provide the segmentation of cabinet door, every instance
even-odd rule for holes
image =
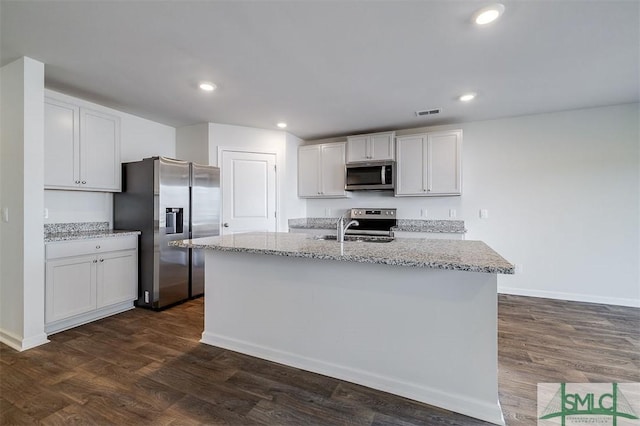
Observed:
[[[312,146],[304,146],[299,148],[298,155],[298,193],[299,197],[316,197],[320,195],[320,164],[321,146],[317,145]]]
[[[397,140],[397,161],[396,172],[397,176],[396,189],[396,195],[425,195],[426,189],[425,169],[426,159],[426,135],[414,135],[412,136],[399,137]]]
[[[354,136],[352,137],[348,137],[347,146],[347,163],[355,162],[366,161],[370,159],[369,145],[369,136]]]
[[[374,134],[370,136],[370,147],[369,154],[371,160],[394,160],[394,141],[395,133],[385,133],[383,134]]]
[[[79,111],[81,115],[80,154],[80,167],[81,189],[92,190],[120,191],[120,121],[118,117],[89,109],[83,108]]]
[[[330,144],[322,145],[321,166],[321,193],[325,196],[346,196],[345,187],[345,143]]]
[[[95,256],[79,256],[55,260],[46,261],[46,276],[45,291],[46,295],[45,320],[48,323],[91,311],[96,309],[96,264],[97,260]]]
[[[136,300],[138,296],[137,267],[137,250],[125,250],[121,251],[111,252],[98,255],[97,272],[97,307],[100,308],[117,303]]]
[[[44,156],[45,160],[44,171],[44,188],[77,188],[80,183],[79,170],[79,107],[52,99],[45,98],[44,109]]]
[[[428,144],[427,191],[429,195],[461,195],[461,131],[450,131],[448,132],[440,132],[428,134]]]

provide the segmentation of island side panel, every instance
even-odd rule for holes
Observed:
[[[497,368],[497,277],[492,274],[255,254],[213,251],[207,250],[205,266],[205,327],[202,342],[379,389],[499,424],[504,424],[498,401]]]

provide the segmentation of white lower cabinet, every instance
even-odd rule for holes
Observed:
[[[47,260],[46,275],[46,303],[45,314],[46,323],[50,323],[90,311],[95,310],[97,306],[96,293],[96,256],[81,256],[52,260]]]
[[[45,331],[50,334],[64,330],[132,308],[138,292],[137,253],[137,236],[127,236],[101,239],[47,243],[46,248],[45,313]]]

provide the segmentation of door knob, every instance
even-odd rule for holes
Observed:
[[[227,222],[223,223],[223,227],[228,228],[229,227],[229,223],[225,223]]]

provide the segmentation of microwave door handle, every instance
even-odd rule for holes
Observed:
[[[386,174],[385,172],[386,166],[382,166],[381,169],[381,181],[382,185],[385,185],[386,183]]]

